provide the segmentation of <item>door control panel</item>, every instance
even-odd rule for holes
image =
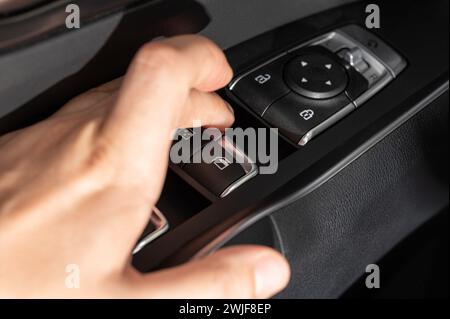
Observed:
[[[278,128],[281,133],[293,143],[303,146],[316,136],[359,107],[396,77],[406,66],[405,60],[380,39],[368,31],[356,25],[350,25],[330,32],[280,54],[234,79],[228,87],[229,91],[239,99],[250,109],[272,126]]]

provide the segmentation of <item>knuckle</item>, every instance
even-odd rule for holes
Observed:
[[[220,48],[211,40],[205,37],[201,36],[199,36],[199,39],[201,43],[208,51],[210,55],[210,57],[216,60],[224,60],[225,58],[224,54]]]
[[[104,142],[99,142],[101,143],[97,143],[97,144],[89,155],[85,163],[85,167],[87,168],[87,171],[96,171],[101,170],[99,171],[105,170],[106,166],[107,167],[106,163],[108,162],[109,152],[109,146],[108,144]]]
[[[129,166],[127,157],[123,155],[121,149],[112,141],[106,136],[102,135],[93,137],[96,141],[92,142],[92,146],[82,162],[81,169],[76,172],[78,176],[76,180],[81,184],[84,189],[90,192],[94,192],[106,190],[110,191],[114,190],[127,195],[127,197],[133,205],[137,205],[137,207],[133,207],[135,211],[143,212],[139,215],[147,216],[149,212],[146,205],[150,203],[156,203],[158,196],[152,192],[145,191],[147,178],[133,178],[138,174]],[[139,176],[143,177],[144,173]]]
[[[177,49],[165,43],[161,42],[152,42],[143,46],[137,53],[135,58],[135,62],[141,66],[139,67],[144,67],[145,71],[148,71],[148,69],[153,72],[160,74],[163,72],[170,72],[174,67],[176,62],[179,58],[179,53]]]
[[[114,160],[111,149],[111,145],[102,139],[95,143],[94,146],[88,154],[82,164],[80,178],[83,184],[88,184],[90,189],[98,190],[104,188],[113,183],[115,172],[113,160]]]
[[[228,83],[232,79],[233,75],[233,71],[229,65],[224,53],[215,43],[207,38],[201,37],[203,39],[202,43],[208,53],[207,59],[212,62],[215,68],[220,67],[220,72],[217,73],[217,79],[219,82]]]

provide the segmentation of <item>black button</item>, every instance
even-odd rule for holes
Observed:
[[[296,53],[297,56],[292,59],[285,67],[285,80],[292,90],[306,97],[314,99],[327,99],[338,95],[344,91],[347,85],[348,79],[345,68],[340,64],[333,54],[322,48],[316,47],[305,49]]]
[[[290,92],[290,90],[283,80],[283,67],[288,58],[285,56],[277,60],[266,65],[247,75],[236,83],[231,90],[249,107],[259,115],[263,115],[266,109],[275,101]]]
[[[247,174],[244,167],[233,159],[233,155],[221,146],[221,141],[215,141],[213,142],[217,148],[221,148],[222,152],[219,156],[215,157],[209,162],[194,163],[186,164],[183,168],[183,170],[218,197],[231,185]]]
[[[331,99],[325,100],[316,100],[305,98],[295,93],[291,93],[274,103],[266,112],[263,118],[273,126],[278,128],[282,134],[296,144],[310,131],[326,120],[334,114],[351,103],[347,96],[343,93]]]
[[[369,87],[369,83],[365,77],[363,76],[351,66],[349,65],[345,65],[346,68],[349,76],[349,82],[346,91],[349,97],[352,101],[354,101],[362,94],[367,91]]]

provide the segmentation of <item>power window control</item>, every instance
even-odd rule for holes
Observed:
[[[168,221],[164,215],[159,209],[155,207],[151,215],[149,223],[143,233],[138,243],[133,251],[133,255],[137,253],[143,248],[161,236],[169,230],[169,225]]]
[[[173,158],[182,159],[178,162],[172,164],[182,167],[187,163],[190,162],[191,157],[195,154],[201,151],[203,147],[212,141],[219,140],[222,136],[217,130],[211,130],[210,134],[208,135],[209,139],[203,139],[203,128],[182,128],[176,130],[174,137],[174,141],[171,148],[171,153],[174,152],[179,156],[170,156]]]
[[[263,118],[273,126],[278,128],[282,134],[296,144],[304,146],[307,142],[340,119],[355,109],[354,105],[348,98],[344,92],[332,99],[318,100],[307,99],[295,93],[291,93],[274,103],[265,114]]]
[[[257,175],[257,166],[240,150],[236,147],[225,137],[221,139],[207,144],[202,152],[205,153],[209,150],[208,159],[202,158],[201,163],[189,163],[184,166],[183,170],[203,186],[215,195],[223,198],[242,185],[247,181]]]

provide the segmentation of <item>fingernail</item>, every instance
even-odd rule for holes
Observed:
[[[232,114],[234,115],[234,110],[231,105],[227,102],[225,102],[226,105]]]
[[[289,267],[286,262],[282,257],[274,256],[265,256],[258,260],[255,266],[255,290],[258,298],[267,298],[272,296],[281,291],[287,284],[289,280],[290,274]]]

